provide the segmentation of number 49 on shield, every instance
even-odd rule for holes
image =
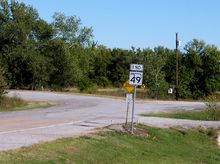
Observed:
[[[141,79],[141,77],[136,76],[138,77],[136,77],[134,76],[129,80],[133,83],[140,83]]]

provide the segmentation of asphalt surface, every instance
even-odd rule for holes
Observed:
[[[97,128],[101,128],[113,124],[125,122],[126,108],[126,103],[124,99],[117,99],[92,96],[73,95],[52,93],[50,92],[26,91],[11,91],[7,94],[10,96],[17,96],[26,99],[40,101],[50,101],[59,103],[59,105],[44,109],[37,109],[6,113],[0,113],[0,150],[9,150],[47,141],[51,141],[63,137],[76,136],[95,131]],[[202,121],[181,120],[150,117],[146,118],[139,116],[140,114],[149,113],[155,113],[164,111],[183,110],[187,110],[196,109],[201,110],[205,108],[205,104],[201,102],[192,102],[158,101],[142,101],[138,100],[135,105],[135,122],[141,123],[152,126],[161,127],[179,126],[186,127],[195,127],[199,126],[206,127],[211,127],[220,128],[220,122]],[[131,112],[129,112],[129,122],[131,119]]]

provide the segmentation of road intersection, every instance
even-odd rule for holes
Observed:
[[[13,90],[8,93],[9,97],[15,95],[24,99],[40,101],[48,101],[60,104],[46,109],[36,109],[16,112],[0,113],[0,150],[9,150],[47,141],[51,141],[59,138],[73,136],[77,136],[92,132],[99,128],[107,126],[111,124],[121,123],[125,123],[126,104],[124,99],[118,99],[93,96],[74,95],[68,94],[61,94],[49,92],[29,91],[17,91]],[[179,109],[183,109],[187,110],[194,109],[201,109],[205,108],[205,104],[201,102],[181,102],[163,101],[137,100],[135,107],[135,122],[142,123],[150,126],[163,127],[177,126],[190,127],[195,127],[199,126],[208,127],[213,127],[217,128],[220,127],[220,122],[204,121],[178,120],[174,119],[156,118],[152,117],[146,118],[140,116],[140,114],[149,113],[155,113],[165,111],[171,111]]]

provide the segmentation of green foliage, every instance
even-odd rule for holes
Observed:
[[[109,76],[110,70],[109,71],[108,67],[111,63],[112,58],[111,54],[111,50],[106,48],[107,47],[101,46],[96,47],[98,48],[93,49],[94,57],[92,64],[93,66],[93,71],[91,75],[90,75],[91,77],[97,84],[98,85],[102,87],[106,87],[111,85],[111,81],[108,78],[108,74]]]
[[[3,97],[6,92],[7,87],[7,83],[6,83],[1,70],[0,71],[0,105],[2,102]]]
[[[183,57],[182,65],[183,65],[181,72],[184,76],[181,77],[181,86],[183,83],[183,88],[187,89],[188,94],[185,95],[190,95],[195,99],[203,97],[220,90],[220,66],[219,62],[220,56],[219,52],[215,46],[206,45],[204,41],[199,41],[195,39],[193,41],[188,43],[185,47],[186,52]]]
[[[216,96],[215,95],[211,95],[206,98],[206,103],[205,103],[207,107],[208,115],[209,113],[209,118],[215,121],[218,120],[220,120],[220,106],[218,106],[218,100]]]
[[[145,57],[147,58],[144,66],[144,72],[145,76],[144,76],[147,87],[150,89],[150,95],[154,98],[158,98],[158,96],[163,94],[166,93],[167,89],[168,89],[168,85],[165,80],[165,73],[163,70],[163,68],[165,64],[166,56],[161,52],[164,52],[166,50],[161,47],[159,47],[155,49]]]
[[[95,93],[97,90],[98,89],[96,84],[95,84],[89,79],[81,79],[78,83],[78,87],[80,91],[85,91],[89,93]]]
[[[60,38],[71,45],[72,47],[74,44],[78,44],[82,45],[87,46],[91,44],[92,30],[92,28],[82,27],[81,26],[81,20],[75,16],[66,16],[63,14],[59,13],[55,13],[53,16],[54,21],[52,24],[53,28],[54,28],[56,33],[56,37]]]
[[[127,81],[129,77],[129,73],[130,65],[132,62],[132,55],[131,51],[119,49],[113,49],[111,52],[111,57],[112,55],[111,62],[108,67],[109,72],[108,75],[108,79],[112,81],[113,85],[116,86],[121,87],[125,81]]]
[[[30,88],[35,89],[36,85],[42,85],[48,82],[49,78],[48,77],[47,66],[45,58],[41,53],[41,49],[39,47],[42,43],[40,42],[50,39],[52,35],[52,28],[44,21],[39,18],[36,10],[29,6],[27,6],[23,3],[19,3],[13,0],[10,4],[8,1],[2,1],[1,6],[2,9],[1,12],[2,17],[0,18],[3,23],[0,26],[1,33],[0,34],[1,47],[0,51],[2,55],[1,56],[2,64],[6,71],[6,76],[8,80],[12,87]]]

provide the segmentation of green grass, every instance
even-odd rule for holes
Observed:
[[[31,109],[38,108],[45,108],[56,105],[58,104],[51,102],[44,102],[32,101],[28,101],[21,99],[17,97],[3,97],[0,103],[0,112],[3,112],[18,111]]]
[[[212,121],[220,121],[220,107],[217,107],[216,110],[216,119],[213,118],[213,115],[208,109],[200,111],[196,110],[183,111],[167,112],[152,114],[146,114],[142,116],[145,116],[162,117],[167,118],[185,119],[193,120],[197,120]]]
[[[60,139],[56,141],[46,143],[16,150],[4,152],[0,152],[0,163],[32,164],[41,163],[49,164],[72,163],[85,164],[89,163],[106,164],[115,164],[119,163],[140,164],[153,163],[157,164],[161,163],[165,164],[176,163],[198,163],[217,164],[220,160],[220,151],[216,143],[216,138],[217,132],[212,129],[205,130],[203,129],[196,129],[188,130],[171,128],[173,129],[162,129],[147,127],[142,125],[138,125],[150,135],[146,136],[131,136],[130,134],[119,132],[100,132],[91,136],[85,136],[77,138],[70,138]]]

